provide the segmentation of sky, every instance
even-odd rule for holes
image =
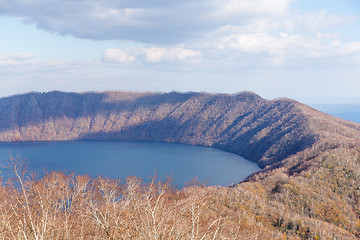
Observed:
[[[168,92],[173,91],[196,91],[230,93],[252,91],[267,99],[287,97],[309,104],[360,103],[360,0],[354,0],[186,0],[0,0],[0,97],[32,91],[92,91],[115,90]]]

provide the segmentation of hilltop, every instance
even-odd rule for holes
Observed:
[[[241,92],[236,94],[182,93],[175,92],[163,93],[108,92],[68,93],[58,91],[46,93],[31,93],[0,98],[0,142],[21,141],[74,140],[118,140],[172,142],[213,147],[236,153],[259,164],[264,169],[249,176],[247,180],[231,188],[210,187],[198,189],[206,194],[208,207],[205,212],[226,218],[230,226],[237,226],[236,218],[240,217],[253,224],[241,223],[241,231],[250,231],[264,238],[275,239],[284,237],[296,239],[320,238],[329,239],[352,239],[360,237],[360,189],[358,185],[360,181],[360,125],[323,113],[291,99],[266,100],[251,92]],[[189,187],[171,199],[181,199],[194,189]],[[247,236],[244,232],[238,232],[241,237]]]

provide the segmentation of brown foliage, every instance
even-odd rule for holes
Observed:
[[[86,176],[65,175],[59,172],[50,172],[40,179],[27,172],[18,158],[11,158],[10,165],[15,178],[2,183],[0,191],[0,239],[7,239],[242,239],[272,239],[281,236],[280,232],[267,229],[263,224],[254,218],[242,208],[233,209],[223,204],[228,201],[226,192],[213,193],[223,189],[209,188],[193,183],[187,187],[179,190],[174,188],[170,181],[165,182],[159,181],[155,178],[149,183],[143,183],[140,178],[130,177],[123,182],[100,177],[93,179]]]
[[[207,187],[195,181],[180,189],[176,189],[169,181],[163,182],[153,178],[148,184],[135,177],[129,177],[123,181],[98,177],[94,180],[87,176],[66,175],[59,172],[51,172],[40,178],[26,171],[26,167],[19,158],[11,158],[10,165],[14,177],[2,183],[0,189],[0,239],[353,239],[359,236],[360,225],[359,190],[356,183],[360,181],[359,171],[353,171],[358,165],[359,152],[344,149],[342,153],[345,161],[338,161],[342,151],[338,149],[317,157],[312,164],[318,164],[296,176],[289,176],[284,169],[278,169],[258,182],[245,182],[232,188],[214,187]]]

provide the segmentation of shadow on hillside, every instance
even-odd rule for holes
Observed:
[[[181,94],[176,92],[164,93],[142,93],[122,92],[118,93],[114,92],[94,93],[96,92],[80,93],[71,93],[55,91],[47,93],[30,93],[22,95],[16,95],[0,99],[0,133],[10,130],[16,130],[22,127],[32,125],[42,124],[50,120],[66,118],[72,119],[87,118],[98,115],[106,117],[110,112],[115,113],[123,111],[135,111],[136,109],[143,108],[155,109],[160,101],[163,104],[178,104],[200,94],[191,92],[185,94]]]
[[[304,149],[312,144],[316,140],[311,135],[307,136],[300,132],[293,132],[294,129],[301,129],[301,122],[293,123],[293,113],[284,113],[281,117],[272,115],[273,113],[278,114],[277,105],[263,104],[264,100],[256,95],[249,93],[235,95],[229,100],[230,95],[216,95],[197,93],[189,93],[183,94],[174,92],[168,93],[134,93],[122,92],[86,93],[82,94],[76,93],[52,92],[48,93],[32,93],[4,98],[0,99],[0,132],[13,131],[21,131],[23,127],[39,126],[39,132],[47,124],[53,124],[57,131],[72,131],[71,126],[67,128],[56,126],[66,123],[64,119],[74,125],[75,120],[79,119],[82,129],[68,139],[89,140],[114,140],[164,142],[173,142],[194,145],[210,146],[238,154],[250,160],[257,162],[263,167],[268,164],[281,160]],[[136,111],[138,115],[130,122],[118,125],[116,129],[104,129],[105,123],[100,120],[95,124],[100,124],[100,128],[92,129],[93,124],[100,115],[105,120],[110,114],[127,113],[127,122]],[[239,115],[233,115],[235,120],[223,130],[220,126],[222,119],[222,113],[226,112],[227,107],[233,110],[238,108],[230,107],[230,103],[242,102],[241,107],[247,109]],[[177,119],[170,115],[185,102],[189,103],[187,108],[182,109]],[[259,132],[271,125],[271,130],[259,140],[253,139]],[[212,115],[212,108],[208,109],[213,104],[217,106],[218,115]],[[288,135],[292,135],[285,143],[283,138]],[[136,119],[143,117],[143,112],[149,115],[144,119]],[[39,134],[32,129],[28,130],[31,134]],[[283,124],[277,126],[276,122],[281,120]],[[148,118],[153,114],[155,119]],[[187,115],[185,119],[181,119],[183,115]],[[160,106],[165,106],[163,110]]]
[[[256,128],[236,137],[230,142],[231,136],[219,136],[225,138],[220,141],[217,139],[210,143],[205,141],[202,134],[186,125],[180,123],[177,119],[172,118],[156,121],[150,121],[130,127],[125,127],[118,131],[112,131],[108,132],[104,131],[81,134],[78,140],[110,140],[133,141],[156,142],[179,143],[193,145],[208,146],[237,154],[251,161],[257,162],[261,168],[267,165],[284,159],[305,149],[313,144],[316,140],[311,136],[299,136],[299,138],[288,142],[286,146],[280,146],[278,145],[284,135],[290,133],[292,129],[276,132],[272,136],[270,134],[260,141],[252,142],[251,140],[256,133],[262,129],[261,127]],[[272,155],[267,155],[269,149],[275,149]],[[267,161],[260,162],[265,156]]]

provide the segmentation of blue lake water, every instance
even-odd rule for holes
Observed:
[[[210,185],[217,185],[228,186],[233,183],[237,183],[243,180],[252,173],[260,169],[256,163],[247,160],[235,154],[211,148],[169,143],[123,142],[113,141],[69,141],[67,142],[39,142],[5,143],[0,143],[0,163],[4,164],[9,157],[9,153],[13,156],[19,155],[29,163],[29,169],[41,173],[52,170],[57,171],[65,171],[66,173],[87,174],[93,177],[100,176],[108,177],[114,179],[124,179],[128,176],[137,176],[143,178],[145,182],[156,172],[161,179],[165,179],[167,175],[174,178],[173,184],[182,185],[186,182],[198,177],[200,181],[205,181]]]

